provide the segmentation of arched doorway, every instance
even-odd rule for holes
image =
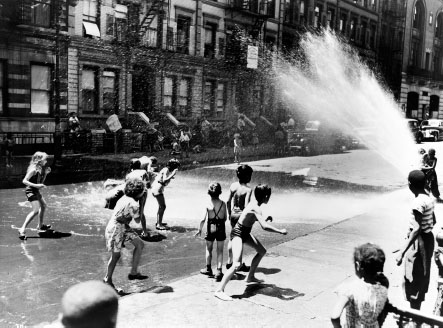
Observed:
[[[406,119],[407,118],[417,118],[417,113],[419,105],[419,94],[416,92],[409,92],[407,96]]]
[[[438,118],[439,104],[439,96],[435,95],[431,95],[430,97],[429,110],[429,114],[430,118]]]

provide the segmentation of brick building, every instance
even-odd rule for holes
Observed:
[[[269,74],[262,58],[270,51],[296,50],[300,32],[325,26],[335,30],[359,48],[361,54],[371,62],[376,58],[378,19],[378,3],[374,0],[347,1],[307,0],[30,0],[9,1],[0,0],[0,79],[1,87],[0,132],[25,132],[42,133],[65,129],[67,114],[73,112],[78,114],[85,129],[105,128],[105,120],[113,113],[118,114],[125,127],[130,128],[129,112],[143,112],[152,120],[162,120],[167,112],[179,121],[193,124],[197,118],[205,118],[216,124],[233,123],[241,112],[257,124],[262,116],[275,123],[286,118],[284,106],[279,103],[278,92],[268,78]],[[246,68],[247,45],[259,47],[258,69]]]

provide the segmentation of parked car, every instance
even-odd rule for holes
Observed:
[[[421,143],[423,139],[423,133],[421,130],[418,120],[414,119],[406,119],[408,126],[415,139],[416,143]]]
[[[443,120],[439,119],[430,119],[428,120],[423,120],[421,123],[420,128],[423,134],[423,140],[428,139],[430,139],[434,141],[442,140],[443,138]]]
[[[345,136],[340,131],[318,121],[308,121],[302,130],[288,130],[288,144],[289,152],[298,153],[302,155],[311,155],[323,153],[333,153],[342,152],[351,147],[352,142],[351,138]]]

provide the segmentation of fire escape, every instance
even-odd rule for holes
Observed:
[[[153,1],[146,0],[146,12],[141,21],[139,25],[138,33],[140,38],[144,44],[145,37],[149,29],[150,29],[155,18],[163,13],[163,7],[165,3],[165,0],[151,0]],[[157,36],[157,40],[161,40],[161,34],[162,29],[157,27],[154,29],[157,30],[158,35]]]
[[[260,35],[263,25],[266,20],[271,17],[271,12],[272,8],[268,5],[273,1],[263,0],[229,0],[229,5],[226,10],[231,13],[231,19],[238,15],[241,15],[250,19],[250,23],[247,27],[248,32],[254,39],[258,39]]]

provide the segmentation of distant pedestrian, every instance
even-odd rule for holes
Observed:
[[[186,131],[184,131],[184,128],[180,128],[180,134],[179,138],[181,153],[182,159],[183,157],[183,153],[185,153],[187,159],[189,156],[189,150],[190,144],[189,146],[190,140],[190,133]]]
[[[256,278],[255,273],[260,262],[266,253],[266,250],[260,242],[251,232],[254,223],[258,221],[261,226],[264,230],[287,235],[286,229],[278,229],[266,222],[262,215],[262,211],[260,207],[263,204],[267,204],[271,195],[271,188],[266,185],[258,185],[254,190],[256,201],[250,203],[246,206],[234,228],[231,231],[232,248],[234,259],[234,265],[227,271],[222,280],[219,287],[215,293],[215,297],[225,301],[230,301],[233,299],[225,293],[225,288],[227,284],[239,268],[242,262],[243,250],[243,245],[246,244],[254,248],[257,252],[252,261],[250,270],[246,279],[246,283],[262,283],[263,281]]]
[[[238,132],[234,134],[234,162],[239,163],[240,163],[241,159],[242,147],[242,141],[240,133],[239,134]]]
[[[227,206],[228,216],[230,220],[231,228],[234,228],[240,217],[245,207],[251,200],[252,190],[248,183],[251,181],[253,170],[249,165],[244,164],[239,166],[236,171],[238,182],[231,183],[230,189],[230,193],[229,197],[227,201]],[[227,270],[231,267],[233,262],[232,246],[232,242],[233,241],[229,240],[228,245],[228,260],[226,266]],[[248,272],[251,268],[244,263],[242,263],[238,271]]]
[[[434,200],[429,196],[425,190],[426,180],[425,174],[419,170],[413,170],[408,175],[409,188],[415,197],[411,205],[411,215],[407,240],[404,246],[400,249],[400,253],[396,260],[399,266],[405,257],[404,272],[404,284],[403,286],[406,300],[410,303],[411,308],[419,310],[428,290],[430,277],[431,261],[434,249],[434,237],[432,231],[435,224],[434,205]]]
[[[212,182],[209,186],[208,193],[212,200],[206,206],[205,215],[195,236],[200,236],[201,234],[204,223],[206,222],[206,234],[205,238],[206,242],[206,268],[201,270],[200,273],[210,276],[213,276],[212,265],[212,253],[214,240],[217,240],[217,272],[215,276],[217,281],[221,281],[223,275],[222,270],[223,258],[224,242],[226,239],[226,231],[225,227],[227,216],[226,203],[219,199],[219,197],[222,192],[221,185],[217,182]]]
[[[339,287],[337,291],[339,298],[333,309],[331,316],[333,327],[342,327],[340,323],[340,318],[344,310],[346,310],[346,323],[345,327],[381,327],[386,316],[385,307],[388,301],[388,291],[389,283],[383,272],[385,260],[385,255],[382,249],[378,246],[370,243],[366,243],[354,249],[354,264],[356,276]]]
[[[32,211],[27,216],[22,226],[19,230],[19,239],[26,239],[25,230],[29,223],[38,215],[39,221],[36,228],[40,231],[46,231],[50,229],[51,225],[43,224],[44,215],[47,207],[46,203],[40,192],[41,189],[46,187],[44,183],[47,176],[51,171],[51,167],[46,167],[48,155],[46,153],[37,151],[32,157],[25,176],[22,183],[26,185],[25,191],[27,199],[32,204]]]
[[[434,308],[434,315],[443,316],[443,229],[440,229],[436,236],[437,247],[434,254],[434,259],[437,265],[438,269],[437,292],[437,297],[436,302]]]
[[[81,128],[79,119],[78,118],[76,113],[74,112],[72,112],[69,114],[68,125],[70,132],[76,132],[80,131]]]
[[[149,277],[138,272],[138,268],[144,245],[139,236],[129,225],[132,220],[137,223],[141,222],[143,229],[142,236],[147,235],[146,224],[144,215],[140,211],[139,201],[145,194],[145,184],[141,179],[135,178],[126,180],[124,191],[124,196],[119,199],[115,207],[111,218],[107,225],[105,232],[106,243],[108,251],[112,253],[108,262],[106,274],[103,281],[115,289],[112,278],[116,265],[121,256],[121,251],[125,243],[131,242],[134,246],[131,270],[128,276],[128,280],[142,280]]]
[[[254,149],[258,149],[259,140],[259,136],[255,128],[254,129],[252,133],[252,144],[254,148]]]
[[[118,295],[111,287],[99,281],[87,281],[81,282],[70,287],[64,294],[61,301],[62,312],[59,320],[61,325],[52,324],[46,327],[75,328],[116,328],[118,309]]]
[[[284,137],[285,139],[285,135],[281,126],[278,126],[276,131],[275,132],[274,139],[275,147],[275,151],[277,155],[282,155],[284,154],[285,142]]]
[[[167,223],[163,222],[163,218],[166,207],[166,204],[164,194],[164,189],[170,182],[175,176],[180,166],[180,162],[174,158],[169,160],[167,164],[157,175],[152,185],[152,192],[158,203],[159,208],[158,208],[156,228],[158,230],[170,230]]]
[[[440,192],[439,192],[437,175],[435,170],[436,168],[437,162],[437,158],[435,157],[436,151],[432,148],[428,150],[427,156],[423,156],[423,165],[422,170],[425,174],[427,179],[430,191],[435,198],[439,201],[441,201],[440,196]]]
[[[8,132],[6,138],[4,142],[6,159],[6,167],[11,168],[13,167],[12,162],[14,149],[15,143],[13,136],[14,135],[10,132]]]

